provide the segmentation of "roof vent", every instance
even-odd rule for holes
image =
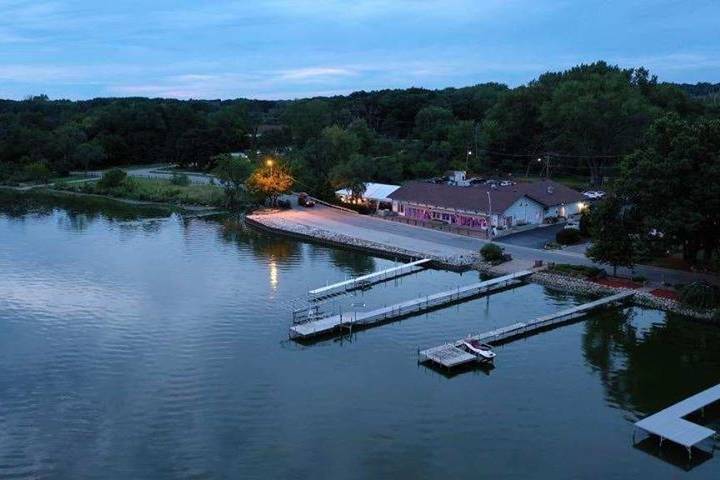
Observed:
[[[554,190],[553,186],[552,185],[548,185],[550,186],[547,186],[547,193],[549,194],[553,194]]]

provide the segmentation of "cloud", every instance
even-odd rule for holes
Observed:
[[[343,77],[356,75],[358,73],[347,68],[323,67],[308,67],[281,71],[280,74],[279,80],[300,80],[321,79],[331,77]]]

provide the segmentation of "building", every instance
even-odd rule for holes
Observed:
[[[389,196],[401,187],[398,185],[394,185],[369,182],[365,184],[365,191],[359,199],[353,199],[351,189],[345,189],[337,190],[336,194],[339,199],[346,203],[357,202],[365,204],[375,209],[390,209],[392,205],[392,201]]]
[[[548,217],[566,218],[581,212],[585,205],[581,194],[573,189],[549,180],[530,183],[518,183],[506,186],[484,184],[480,185],[458,186],[425,182],[410,182],[389,194],[394,212],[401,216],[424,222],[443,222],[459,228],[486,230],[489,225],[502,228],[528,224],[542,224]]]

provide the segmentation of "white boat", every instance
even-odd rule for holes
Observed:
[[[466,339],[461,341],[461,347],[465,350],[474,355],[481,361],[485,361],[492,362],[496,355],[492,350],[492,346],[482,343],[478,340],[470,339]]]

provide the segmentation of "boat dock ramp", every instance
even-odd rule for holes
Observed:
[[[486,343],[497,344],[516,338],[526,336],[550,328],[564,324],[583,316],[591,311],[600,307],[621,302],[634,295],[634,292],[623,292],[551,314],[542,316],[527,322],[520,322],[510,325],[431,348],[419,351],[418,354],[420,362],[430,362],[448,369],[477,361],[477,357],[460,348],[463,340],[475,340]]]
[[[347,312],[318,318],[311,314],[306,320],[291,326],[289,334],[291,339],[307,339],[323,335],[327,335],[345,329],[351,329],[355,326],[367,326],[386,322],[412,314],[429,310],[507,288],[522,283],[522,279],[534,273],[529,269],[500,277],[417,298],[365,312]]]
[[[315,301],[354,290],[367,287],[371,285],[389,280],[420,270],[427,264],[433,260],[426,258],[364,275],[308,291],[309,301]]]

